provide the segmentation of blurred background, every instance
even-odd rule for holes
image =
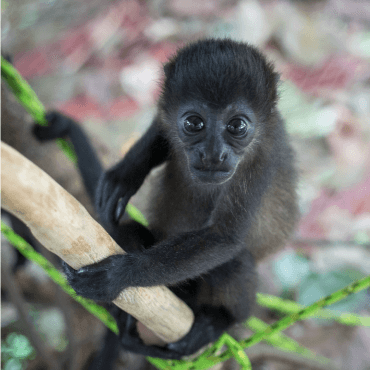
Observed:
[[[88,133],[106,167],[113,165],[143,133],[153,118],[162,78],[162,65],[180,47],[191,41],[206,37],[228,37],[258,46],[275,65],[282,77],[279,106],[296,150],[300,175],[299,188],[301,221],[288,247],[260,265],[260,291],[308,304],[370,273],[370,6],[367,0],[241,0],[154,0],[150,1],[124,0],[2,0],[2,53],[9,56],[20,73],[31,85],[47,109],[57,109],[79,121]],[[7,292],[13,285],[2,282],[1,324],[2,328],[2,368],[8,370],[48,368],[33,349],[35,342],[29,342],[27,327],[19,313],[19,304],[26,308],[39,333],[40,345],[57,358],[62,369],[84,369],[91,355],[98,347],[104,331],[103,325],[78,305],[70,300],[33,263],[25,263],[16,271],[12,284],[16,284],[21,292],[21,302],[15,303]],[[287,334],[314,351],[332,359],[340,369],[370,370],[370,327],[349,327],[329,321],[311,319],[298,323],[286,330]],[[84,192],[78,175],[59,150],[50,146],[41,147],[29,138],[30,119],[17,104],[9,92],[2,89],[2,137],[14,137],[13,145],[46,170],[64,172],[53,176],[82,201]],[[354,312],[368,317],[370,313],[370,292],[363,291],[331,307],[341,312]],[[298,368],[274,360],[262,358],[253,364],[253,369],[273,370]],[[131,360],[127,354],[117,362],[117,369],[145,369],[144,359]],[[6,263],[16,260],[14,249],[3,240],[2,258]],[[258,316],[270,323],[279,318],[275,314],[259,307]],[[17,132],[13,131],[15,119],[3,120],[7,113],[15,117],[22,116]],[[20,355],[14,348],[25,348]]]

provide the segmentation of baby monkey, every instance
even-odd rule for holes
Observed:
[[[104,172],[93,150],[80,128],[72,120],[57,113],[48,114],[49,127],[36,127],[35,132],[40,139],[49,139],[62,136],[69,136],[77,152],[81,172],[87,188],[94,199],[97,213],[102,224],[127,254],[110,256],[100,262],[75,270],[65,264],[65,272],[69,282],[79,295],[99,301],[111,302],[124,289],[131,286],[142,287],[165,285],[189,305],[195,315],[195,321],[189,333],[177,342],[161,346],[146,346],[137,334],[135,318],[125,313],[120,316],[120,341],[123,347],[131,351],[154,357],[176,359],[192,354],[208,343],[213,342],[234,323],[246,321],[254,304],[257,283],[255,266],[258,261],[282,247],[292,233],[298,217],[296,190],[296,173],[292,151],[282,119],[276,107],[278,75],[260,52],[250,45],[226,39],[208,39],[193,43],[179,50],[164,67],[165,77],[156,115],[149,129],[117,165]],[[161,164],[165,164],[151,190],[149,224],[147,228],[132,220],[119,222],[129,199],[137,192],[152,169]]]

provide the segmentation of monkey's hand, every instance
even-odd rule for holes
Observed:
[[[63,137],[68,135],[70,128],[75,122],[71,119],[65,116],[60,113],[55,111],[52,111],[47,113],[45,117],[49,124],[48,126],[42,126],[36,123],[33,128],[33,132],[36,137],[39,141],[45,141]]]
[[[169,158],[169,145],[160,128],[156,119],[155,119],[149,129],[136,143],[119,163],[100,177],[95,195],[95,206],[101,220],[105,227],[117,224],[124,211],[130,197],[135,194],[142,184],[147,176],[153,168],[161,164]]]
[[[149,346],[144,344],[137,331],[137,320],[130,315],[122,311],[118,314],[117,321],[120,331],[119,335],[121,343],[124,349],[147,356],[168,359],[179,359],[185,356],[191,355],[209,343],[213,342],[233,323],[233,319],[229,312],[223,308],[208,306],[204,305],[195,314],[195,320],[191,329],[183,338],[176,342],[170,343],[163,347],[153,345]]]
[[[116,298],[121,291],[131,285],[130,283],[131,277],[137,274],[139,268],[136,263],[138,257],[134,254],[126,254],[122,255],[115,255],[108,257],[97,263],[85,266],[77,270],[72,268],[63,261],[63,269],[69,283],[78,295],[97,301],[110,302]]]
[[[124,160],[110,170],[103,173],[99,180],[95,195],[95,205],[100,219],[104,226],[112,225],[116,225],[123,214],[126,206],[130,198],[137,192],[145,178],[146,172],[144,176],[140,176],[139,171],[128,163]]]

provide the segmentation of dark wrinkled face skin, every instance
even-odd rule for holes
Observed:
[[[255,129],[255,116],[245,100],[240,100],[221,108],[209,105],[205,103],[194,101],[182,104],[178,109],[177,120],[179,138],[183,142],[190,172],[192,177],[196,183],[217,185],[227,182],[234,174],[247,146],[249,145],[254,135]]]

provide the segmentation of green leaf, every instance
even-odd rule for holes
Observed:
[[[18,359],[9,359],[11,360],[7,361],[3,369],[6,370],[21,370],[23,369],[22,362]]]
[[[30,343],[28,339],[24,336],[20,334],[15,333],[11,333],[6,339],[6,341],[9,345],[9,347],[11,351],[12,356],[20,359],[24,359],[31,355],[33,351],[33,348]]]
[[[370,238],[367,232],[363,230],[364,231],[358,231],[354,237],[354,239],[357,243],[362,244],[366,244],[370,243]]]

